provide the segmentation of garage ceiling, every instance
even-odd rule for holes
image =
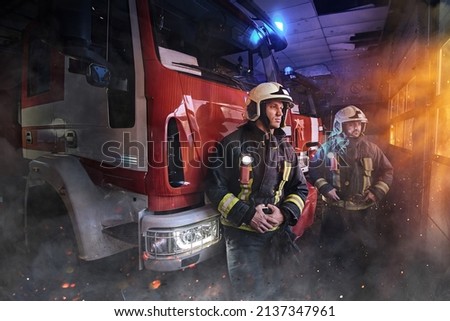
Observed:
[[[287,0],[283,1],[263,0],[254,0],[274,21],[279,20],[283,21],[285,36],[288,42],[288,47],[275,55],[281,68],[288,66],[306,76],[315,76],[327,73],[327,68],[321,64],[346,59],[350,59],[368,55],[379,46],[382,41],[390,9],[390,0]]]

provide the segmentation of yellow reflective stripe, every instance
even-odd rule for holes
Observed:
[[[373,171],[373,162],[372,158],[366,157],[362,159],[363,166],[367,176],[371,176],[371,172]]]
[[[374,187],[378,188],[384,192],[386,195],[390,189],[390,188],[386,183],[382,181],[378,181],[375,185],[374,183]]]
[[[287,196],[284,202],[290,202],[295,204],[300,210],[301,211],[303,211],[305,204],[302,198],[298,195],[294,194],[291,194]]]
[[[285,183],[288,181],[292,167],[290,163],[286,161],[284,161],[283,176],[281,181],[276,192],[275,193],[274,200],[274,204],[277,204],[280,200]]]
[[[249,197],[251,193],[251,186],[253,182],[253,179],[250,179],[249,182],[249,184],[241,184],[241,190],[238,196],[239,199],[243,201],[248,201]]]
[[[285,181],[287,181],[289,178],[290,173],[291,169],[292,168],[290,163],[286,161],[284,163],[284,169],[283,178],[281,178]]]
[[[333,153],[328,153],[334,156],[330,158],[331,164],[330,170],[332,173],[332,185],[338,189],[338,191],[341,187],[341,184],[340,179],[341,181],[340,170],[340,163],[339,165],[340,156]]]
[[[373,169],[373,162],[371,158],[364,158],[362,159],[364,170],[363,182],[363,186],[362,190],[364,191],[370,187],[371,183],[371,176]]]
[[[224,216],[226,217],[233,207],[239,200],[239,199],[235,197],[232,193],[227,193],[222,199],[219,203],[218,207],[218,211]]]
[[[366,176],[364,176],[363,179],[363,186],[362,190],[364,191],[368,189],[369,188],[371,184],[370,177]]]
[[[274,203],[277,204],[280,200],[281,196],[281,192],[282,191],[278,190],[275,192],[274,199]],[[281,186],[281,183],[280,184]]]
[[[322,178],[319,178],[314,184],[314,186],[318,189],[319,189],[325,185],[329,183],[325,180],[327,179]]]
[[[339,190],[341,186],[341,181],[340,183],[341,178],[340,175],[340,171],[339,169],[335,171],[334,170],[332,174],[333,176],[333,186],[334,186]]]

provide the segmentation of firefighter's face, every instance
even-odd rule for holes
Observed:
[[[281,125],[284,108],[283,102],[278,100],[272,100],[266,103],[266,114],[269,121],[270,130],[271,129],[275,129],[280,127]]]
[[[346,136],[352,138],[356,138],[360,136],[362,131],[362,125],[361,121],[349,121],[351,122],[347,122],[343,123],[343,131]]]

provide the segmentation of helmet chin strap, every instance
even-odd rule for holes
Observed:
[[[257,127],[261,130],[266,134],[271,134],[271,129],[269,125],[260,117],[259,119],[255,121]]]
[[[266,113],[266,107],[265,103],[261,103],[259,111],[260,114],[256,122],[257,123],[261,124],[263,128],[260,126],[257,127],[259,128],[267,133],[270,133],[271,128],[270,127],[270,123]]]
[[[266,130],[266,132],[270,132],[271,128],[270,127],[270,123],[268,118],[265,112],[263,113],[265,114],[261,114],[259,120],[260,118],[261,122]]]

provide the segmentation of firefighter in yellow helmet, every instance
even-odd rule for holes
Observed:
[[[302,212],[308,192],[306,181],[293,148],[287,140],[282,129],[288,108],[292,107],[292,98],[283,86],[274,82],[267,82],[257,86],[249,92],[247,102],[247,122],[222,140],[217,147],[217,152],[211,165],[206,188],[207,196],[220,213],[226,244],[228,270],[232,287],[235,295],[232,299],[260,300],[277,299],[276,288],[280,281],[275,277],[284,274],[278,268],[279,262],[273,259],[277,248],[272,246],[276,236],[289,225],[295,225]],[[277,271],[271,276],[267,275],[269,271]]]
[[[375,223],[377,206],[388,192],[393,180],[393,168],[390,162],[381,149],[375,144],[369,141],[364,134],[368,120],[363,111],[354,105],[350,105],[341,109],[335,114],[332,131],[326,143],[321,146],[310,163],[308,180],[315,186],[322,195],[324,203],[321,221],[321,239],[325,244],[324,248],[329,249],[340,259],[360,254],[359,259],[369,260],[376,247],[375,237],[376,239]]]

